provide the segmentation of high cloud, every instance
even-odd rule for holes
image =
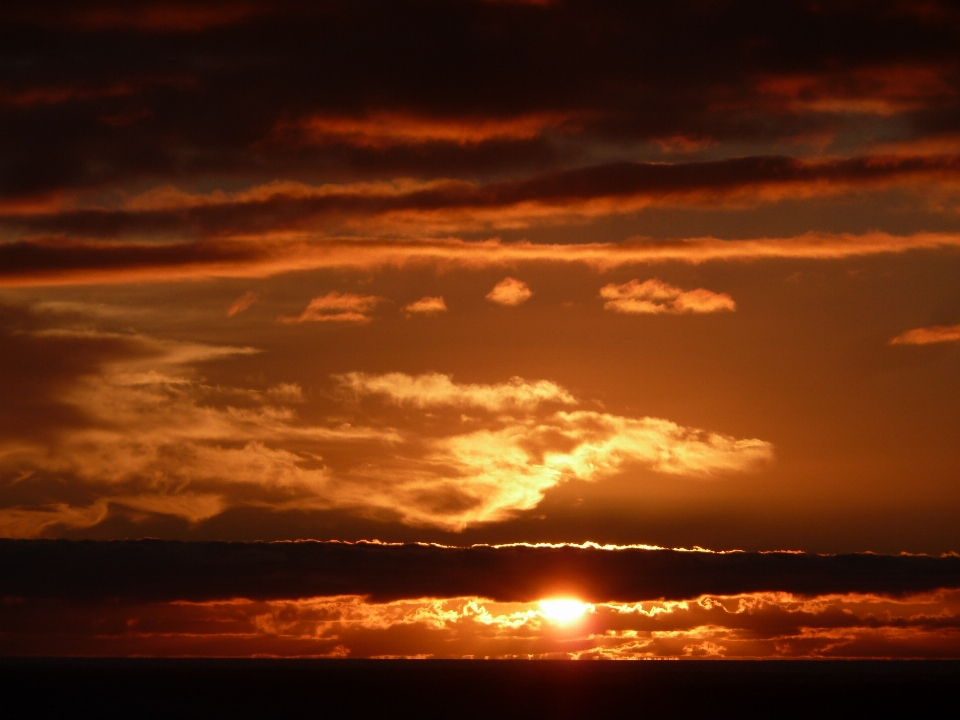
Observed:
[[[381,300],[380,297],[332,291],[326,295],[312,299],[304,311],[298,316],[280,316],[279,321],[283,323],[329,322],[366,323],[372,319],[369,314]]]
[[[533,294],[525,282],[511,277],[507,277],[496,285],[486,296],[487,299],[495,303],[508,306],[517,306],[523,303],[530,298]]]
[[[651,279],[640,283],[636,278],[620,285],[611,283],[600,289],[600,297],[605,300],[604,307],[615,312],[631,314],[690,313],[707,313],[736,310],[736,306],[731,297],[724,293],[716,293],[702,288],[686,291],[656,279]]]
[[[906,331],[890,340],[890,344],[919,345],[960,341],[960,324],[949,326],[936,326],[916,328]]]

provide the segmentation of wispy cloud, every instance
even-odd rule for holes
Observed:
[[[690,290],[684,290],[656,279],[647,280],[642,283],[635,279],[620,285],[611,283],[600,289],[600,297],[605,300],[604,307],[615,312],[631,314],[692,313],[707,313],[736,310],[736,306],[731,297],[724,293],[717,293],[701,288]]]
[[[934,326],[917,328],[906,331],[890,340],[890,344],[919,345],[960,341],[960,324],[949,326]]]
[[[259,300],[260,294],[249,290],[231,304],[227,311],[227,316],[232,317],[246,310]]]
[[[355,372],[334,377],[342,389],[356,396],[379,395],[393,403],[422,408],[444,406],[467,408],[481,408],[493,412],[514,409],[532,410],[541,403],[575,404],[576,400],[567,390],[552,382],[544,380],[529,382],[517,377],[506,383],[496,384],[456,384],[450,375],[431,373],[415,376],[399,373],[376,375]]]
[[[462,117],[450,118],[419,116],[402,113],[381,111],[360,117],[338,116],[317,116],[295,123],[281,123],[274,131],[273,136],[278,140],[289,139],[306,144],[343,144],[362,148],[381,149],[398,146],[432,143],[448,143],[458,145],[470,145],[485,142],[531,140],[547,130],[561,127],[570,120],[570,113],[543,113],[504,118],[484,117]]]
[[[620,243],[552,243],[473,241],[454,239],[420,240],[349,239],[345,238],[314,240],[304,237],[170,243],[65,242],[53,240],[0,243],[0,286],[36,286],[174,280],[218,277],[264,277],[292,271],[329,268],[374,268],[420,264],[467,268],[498,267],[520,263],[577,263],[600,269],[671,262],[698,263],[790,258],[826,261],[925,250],[930,251],[960,247],[960,235],[951,233],[920,233],[901,236],[884,233],[848,234],[810,233],[798,236],[726,241],[711,237],[664,241],[637,238]]]
[[[370,313],[381,300],[380,297],[332,291],[326,295],[312,299],[304,311],[298,316],[281,316],[278,320],[283,323],[327,322],[366,323],[372,319]]]

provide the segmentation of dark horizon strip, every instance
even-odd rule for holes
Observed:
[[[571,595],[588,602],[632,602],[657,599],[686,600],[706,595],[728,595],[777,591],[806,596],[853,593],[898,596],[960,587],[960,556],[924,556],[859,554],[817,555],[798,553],[721,553],[638,549],[604,549],[575,547],[493,546],[454,547],[325,542],[235,542],[0,540],[0,598],[53,598],[82,602],[113,600],[137,602],[210,601],[237,598],[265,600],[360,594],[375,602],[428,597],[482,597],[497,601],[527,602],[558,595]]]

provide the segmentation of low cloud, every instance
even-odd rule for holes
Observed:
[[[236,507],[308,511],[338,510],[375,519],[457,531],[479,524],[503,521],[537,506],[549,490],[569,480],[600,481],[615,474],[645,470],[681,477],[702,477],[755,470],[773,458],[770,444],[758,439],[738,439],[650,417],[629,417],[576,408],[578,401],[569,391],[552,381],[515,379],[495,384],[456,383],[450,376],[434,373],[419,375],[350,373],[336,377],[331,402],[366,399],[354,407],[331,408],[329,420],[304,421],[293,408],[303,400],[303,389],[291,383],[260,389],[208,385],[197,371],[197,363],[252,354],[254,349],[168,341],[140,335],[54,329],[33,331],[33,336],[48,343],[68,341],[77,353],[111,342],[116,352],[59,385],[43,406],[45,415],[62,417],[60,424],[40,436],[9,435],[0,448],[0,471],[16,483],[16,491],[0,509],[0,536],[40,536],[93,527],[114,516],[136,519],[162,514],[196,524]],[[343,410],[351,411],[350,423],[344,422]]]
[[[278,320],[283,323],[324,322],[368,323],[372,318],[369,314],[380,301],[380,297],[332,291],[326,295],[312,299],[304,311],[298,316],[281,316]]]
[[[924,345],[929,344],[960,341],[960,324],[949,326],[934,326],[911,329],[890,340],[890,345]]]
[[[327,542],[279,542],[269,543],[141,541],[85,542],[36,540],[0,540],[0,597],[53,598],[76,601],[116,598],[137,602],[299,599],[359,594],[374,602],[424,598],[480,597],[503,602],[532,602],[551,597],[575,597],[587,603],[631,603],[657,600],[692,601],[704,595],[732,596],[747,593],[788,593],[802,597],[853,594],[902,598],[935,590],[960,588],[960,557],[863,554],[824,555],[788,552],[732,552],[686,551],[628,546],[524,545],[449,547],[436,545]],[[622,608],[625,614],[638,612],[637,608]]]
[[[409,304],[402,309],[408,314],[435,314],[440,312],[444,312],[448,309],[442,296],[433,297],[427,296]]]
[[[658,600],[638,602],[591,602],[579,604],[582,614],[568,622],[558,622],[542,601],[501,601],[481,596],[423,597],[376,602],[357,594],[269,600],[240,598],[206,601],[73,603],[55,599],[20,599],[6,604],[0,619],[0,653],[7,655],[266,657],[377,657],[610,659],[695,658],[786,659],[813,658],[931,659],[960,657],[960,592],[946,589],[897,599],[874,594],[832,594],[810,598],[779,592],[708,594],[689,600]],[[865,670],[855,663],[829,669],[830,676],[863,682],[916,680],[930,675],[929,667]],[[484,666],[489,680],[508,680],[521,694],[542,684],[544,668],[528,662],[505,667]],[[799,694],[821,670],[793,667],[773,679],[782,688],[787,674]],[[579,692],[592,686],[598,697],[579,697],[580,707],[609,707],[609,683],[579,683]],[[717,669],[698,664],[675,671],[692,684],[717,682]],[[656,664],[641,671],[649,682],[676,680],[671,664]],[[769,699],[761,694],[754,706],[742,689],[733,691],[742,710],[745,696],[750,717],[769,709]],[[609,678],[616,668],[577,667],[577,678]],[[460,668],[437,666],[423,684],[437,684],[437,673],[458,676]],[[702,697],[704,715],[716,710],[715,691]],[[496,715],[504,700],[498,692],[488,714]],[[810,697],[808,715],[815,715],[822,698]],[[270,552],[271,546],[259,546],[251,554]],[[911,710],[916,708],[917,698],[908,693]],[[378,668],[362,668],[365,679]],[[943,683],[933,685],[947,692],[947,673]],[[348,700],[356,707],[355,693]]]
[[[519,280],[511,277],[507,277],[496,285],[486,296],[487,299],[495,303],[508,306],[518,306],[530,298],[533,294],[525,282]]]
[[[600,297],[606,300],[604,308],[615,312],[631,314],[658,314],[709,313],[723,311],[735,311],[736,304],[728,294],[716,293],[702,288],[686,291],[656,279],[652,279],[642,282],[635,279],[620,285],[611,283],[600,289]]]

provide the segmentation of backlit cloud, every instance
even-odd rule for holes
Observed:
[[[94,526],[109,517],[171,516],[196,525],[235,507],[250,506],[278,510],[333,510],[453,531],[504,520],[536,507],[550,489],[570,480],[594,481],[643,469],[674,476],[700,477],[758,469],[772,458],[771,444],[757,439],[738,439],[650,417],[628,417],[588,410],[556,411],[556,406],[577,406],[574,396],[554,381],[513,379],[499,384],[456,383],[450,376],[434,373],[421,375],[349,373],[335,377],[341,400],[370,398],[353,423],[337,419],[338,411],[327,422],[301,420],[291,406],[304,401],[301,386],[286,382],[260,390],[207,384],[195,369],[196,364],[254,354],[255,349],[160,340],[141,335],[119,335],[87,330],[38,330],[39,337],[89,344],[123,341],[127,350],[65,385],[54,399],[73,419],[54,433],[19,441],[14,435],[0,448],[0,471],[17,478],[18,500],[0,507],[0,536],[31,536]],[[449,413],[443,422],[399,429],[390,426],[390,406]],[[472,420],[464,414],[490,413]]]
[[[611,283],[600,289],[600,297],[605,300],[604,307],[615,312],[631,314],[690,313],[706,313],[735,310],[736,306],[731,297],[724,293],[716,293],[702,288],[686,291],[656,279],[651,279],[640,283],[636,278],[620,285]]]
[[[955,590],[897,599],[858,594],[805,598],[783,593],[702,596],[693,600],[590,604],[583,616],[561,626],[549,618],[539,602],[497,602],[484,597],[421,598],[373,604],[357,594],[270,601],[237,599],[197,603],[109,603],[93,611],[89,606],[39,601],[10,603],[0,621],[0,651],[10,655],[70,655],[352,657],[600,659],[713,658],[746,659],[911,659],[958,658],[957,641],[960,636],[960,598]],[[511,679],[524,678],[525,667],[510,667]]]
[[[952,326],[936,326],[917,328],[906,331],[890,340],[890,344],[921,345],[948,342],[952,342],[960,340],[960,325],[954,325]]]
[[[312,299],[304,311],[298,316],[280,316],[279,321],[283,323],[327,322],[366,323],[372,319],[369,313],[381,301],[380,297],[332,291],[326,295]]]
[[[496,285],[486,296],[487,299],[495,303],[508,306],[518,306],[530,298],[533,294],[525,282],[519,280],[511,277],[507,277]]]

